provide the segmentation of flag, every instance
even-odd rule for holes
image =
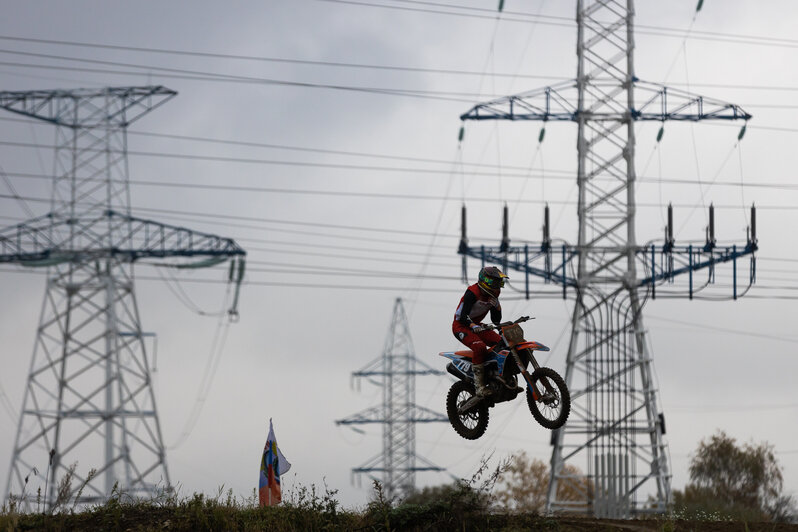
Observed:
[[[278,448],[271,418],[268,437],[263,452],[260,469],[259,484],[259,507],[277,505],[281,500],[281,475],[288,472],[291,466]]]

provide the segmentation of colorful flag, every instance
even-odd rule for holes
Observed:
[[[281,475],[288,472],[291,465],[282,454],[278,447],[272,424],[272,420],[270,418],[270,427],[268,437],[263,452],[260,469],[259,488],[259,507],[277,505],[281,500]]]

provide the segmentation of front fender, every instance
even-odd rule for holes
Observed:
[[[534,341],[526,341],[515,345],[516,349],[529,349],[541,351],[550,351],[550,348],[544,345]]]

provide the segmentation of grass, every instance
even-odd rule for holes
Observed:
[[[300,486],[286,492],[282,504],[259,509],[255,490],[249,498],[238,498],[222,487],[214,496],[199,494],[181,498],[172,490],[164,490],[147,500],[137,500],[114,489],[111,496],[104,504],[82,509],[76,505],[82,486],[72,491],[70,474],[59,482],[57,502],[47,512],[21,513],[13,498],[0,509],[0,532],[34,530],[57,531],[89,530],[252,531],[407,531],[550,531],[647,530],[669,532],[696,530],[716,532],[731,530],[798,531],[798,525],[721,521],[708,514],[705,520],[687,520],[676,514],[650,519],[619,521],[562,516],[540,516],[536,514],[504,512],[492,505],[491,492],[502,470],[502,464],[490,472],[486,459],[471,479],[458,481],[451,485],[422,490],[399,502],[390,500],[379,483],[375,482],[370,502],[362,509],[343,509],[337,499],[337,489]]]
[[[72,508],[50,514],[36,513],[20,514],[5,506],[0,514],[0,532],[35,530],[54,531],[93,530],[248,531],[265,530],[278,532],[289,531],[464,531],[579,531],[616,530],[665,531],[669,532],[694,530],[709,531],[797,531],[798,525],[775,525],[771,523],[752,523],[713,521],[684,521],[665,518],[629,521],[617,521],[570,517],[546,517],[533,514],[510,514],[487,510],[482,504],[474,504],[472,490],[453,490],[448,497],[424,503],[393,504],[381,495],[381,487],[377,485],[371,502],[362,510],[343,510],[335,498],[335,491],[320,492],[314,488],[299,488],[293,497],[274,507],[258,508],[255,499],[238,500],[229,492],[213,497],[198,494],[178,500],[127,501],[119,497],[112,498],[103,505],[79,511]]]

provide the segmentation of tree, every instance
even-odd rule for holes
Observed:
[[[550,477],[550,467],[538,458],[531,459],[522,451],[512,457],[506,469],[499,477],[498,488],[495,495],[498,503],[508,509],[521,512],[543,513],[547,495]],[[558,482],[558,500],[583,501],[587,499],[587,493],[590,483],[580,469],[566,463],[563,473],[568,477]]]
[[[775,456],[773,446],[768,443],[737,445],[735,439],[720,431],[706,440],[701,441],[689,469],[691,482],[686,485],[683,492],[676,490],[674,494],[674,506],[677,511],[689,517],[702,513],[728,517],[736,519],[787,521],[793,517],[795,510],[793,498],[783,493],[783,480],[782,469]]]

